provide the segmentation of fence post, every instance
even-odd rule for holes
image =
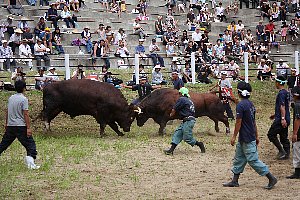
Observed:
[[[135,79],[137,80],[135,80],[137,85],[138,83],[139,85],[139,55],[137,54],[135,54],[135,61],[134,59],[135,67]]]
[[[191,55],[191,65],[192,79],[192,84],[195,84],[196,82],[196,80],[195,75],[196,77],[195,68],[195,52],[192,52]]]
[[[70,79],[70,65],[69,58],[69,54],[65,54],[65,79],[68,80]]]
[[[244,55],[244,59],[245,73],[245,82],[248,83],[249,81],[249,76],[248,71],[249,67],[248,64],[248,52],[245,52]]]
[[[295,51],[295,61],[296,75],[299,75],[299,51]]]

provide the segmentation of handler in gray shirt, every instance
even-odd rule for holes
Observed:
[[[37,169],[40,167],[34,164],[34,160],[37,154],[35,141],[32,136],[32,132],[30,128],[30,121],[28,109],[28,100],[23,94],[26,89],[26,83],[20,80],[15,82],[15,88],[17,93],[13,95],[8,99],[8,103],[6,115],[5,133],[0,144],[0,154],[8,148],[16,138],[19,140],[22,145],[26,148],[27,154],[25,158],[25,162],[29,169]]]

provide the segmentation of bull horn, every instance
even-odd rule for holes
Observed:
[[[139,114],[143,113],[142,112],[141,108],[137,106],[136,106],[134,110],[134,112],[137,112]]]

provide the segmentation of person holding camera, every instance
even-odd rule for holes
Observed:
[[[83,69],[83,65],[78,65],[77,70],[73,72],[72,79],[85,79],[86,77],[85,73]]]
[[[129,59],[128,57],[130,53],[129,52],[129,51],[125,45],[123,40],[120,40],[119,43],[119,47],[116,49],[115,56],[118,57],[122,58],[124,61],[125,64],[125,60],[126,58],[129,65]]]
[[[20,80],[25,82],[26,78],[25,76],[27,75],[24,73],[23,72],[23,68],[21,67],[17,67],[17,70],[16,68],[15,72],[12,73],[11,80],[13,80],[15,82]]]

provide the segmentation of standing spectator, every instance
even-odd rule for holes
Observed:
[[[52,44],[56,49],[58,52],[58,54],[64,54],[64,50],[62,44],[62,37],[60,31],[61,30],[57,27],[56,27],[54,32],[52,34]]]
[[[247,163],[260,175],[268,178],[269,182],[265,189],[271,190],[276,184],[277,180],[271,173],[268,168],[263,162],[258,159],[258,155],[257,146],[259,143],[258,133],[256,124],[255,120],[255,116],[256,110],[252,102],[248,100],[252,91],[250,83],[240,82],[237,87],[239,96],[241,100],[236,107],[237,116],[234,133],[231,139],[231,145],[234,146],[236,138],[239,133],[239,138],[236,147],[236,151],[233,163],[232,171],[234,175],[231,182],[223,184],[224,187],[239,187],[238,180],[241,172],[242,174]]]
[[[164,59],[157,53],[160,52],[160,48],[159,47],[156,43],[156,39],[152,39],[152,43],[150,44],[149,49],[150,54],[149,55],[151,58],[153,62],[154,67],[155,66],[159,64],[161,67],[165,67],[164,64]]]
[[[292,19],[290,24],[289,25],[289,33],[291,36],[291,40],[294,41],[296,37],[297,40],[298,38],[297,33],[298,35],[297,30],[298,32],[297,24],[295,23],[295,19]]]
[[[282,41],[287,42],[287,35],[288,27],[285,23],[282,27],[281,32],[281,43]]]
[[[91,54],[93,45],[91,40],[92,36],[91,31],[90,33],[90,29],[87,25],[82,32],[81,35],[82,38],[85,43],[87,50],[88,54]]]
[[[43,59],[45,62],[45,66],[50,66],[50,59],[47,54],[47,49],[43,43],[42,45],[42,41],[41,39],[37,39],[37,42],[34,47],[34,51],[35,57],[37,61],[37,66],[41,66],[41,60]]]
[[[98,41],[102,40],[106,41],[105,26],[103,24],[99,24],[99,27],[96,32],[98,35]]]
[[[32,54],[29,44],[28,46],[28,41],[27,39],[23,39],[21,45],[19,47],[19,55],[21,59],[22,57],[21,62],[22,60],[23,64],[27,64],[25,63],[28,62],[28,66],[30,67],[34,66],[32,64]]]
[[[299,130],[300,124],[300,87],[298,86],[297,86],[292,89],[292,91],[294,102],[294,109],[293,107],[294,112],[293,117],[294,115],[294,125],[292,138],[293,146],[293,165],[295,170],[293,174],[285,178],[292,179],[300,179],[300,128]]]
[[[199,147],[201,151],[201,153],[205,153],[205,147],[203,143],[198,141],[193,138],[192,130],[196,121],[194,115],[195,117],[195,109],[194,104],[191,100],[190,98],[189,91],[187,88],[182,87],[179,91],[180,96],[179,98],[172,109],[172,110],[170,114],[170,118],[172,118],[177,114],[183,121],[180,125],[175,131],[173,136],[170,149],[163,151],[167,155],[173,155],[173,153],[178,144],[183,140],[192,146],[196,146],[195,145]]]
[[[66,24],[67,28],[70,28],[70,22],[72,25],[74,29],[75,27],[75,22],[72,17],[71,13],[68,8],[67,6],[64,6],[63,10],[62,10],[60,15],[62,19],[63,19]]]
[[[48,8],[48,13],[47,17],[48,16],[47,20],[49,21],[53,21],[52,22],[55,28],[59,27],[58,26],[58,23],[57,23],[60,18],[61,20],[61,16],[59,14],[58,16],[57,8],[57,4],[53,2],[54,3],[51,3],[49,10]]]
[[[145,39],[146,35],[147,36],[144,30],[141,26],[139,22],[140,22],[140,19],[138,18],[136,18],[134,23],[133,24],[133,32],[134,34],[138,34],[140,39]]]
[[[15,87],[17,94],[12,95],[8,100],[8,104],[6,114],[5,133],[0,144],[0,154],[8,148],[17,137],[22,145],[26,148],[27,154],[25,158],[26,165],[30,169],[37,169],[40,167],[34,164],[34,160],[37,154],[35,141],[32,136],[32,131],[30,125],[30,120],[28,108],[28,99],[24,95],[26,88],[26,83],[22,81],[15,81]]]
[[[15,32],[11,37],[10,36],[9,45],[12,49],[13,54],[15,55],[16,51],[15,53],[16,48],[20,46],[22,39],[22,33],[23,33],[21,29],[17,29],[13,32]]]
[[[163,25],[162,16],[158,16],[157,20],[155,22],[155,31],[157,35],[163,35],[164,31],[163,30]]]
[[[180,77],[179,76],[179,72],[177,71],[173,71],[172,74],[172,78],[174,89],[179,90],[180,90],[180,88],[184,87],[184,83]]]
[[[280,49],[280,44],[277,40],[277,37],[274,31],[271,31],[269,37],[269,42],[268,40],[269,44],[268,42],[269,49],[269,53],[271,53],[271,48],[275,46],[277,49],[277,53],[279,53]]]
[[[7,40],[2,40],[2,46],[0,46],[0,56],[5,59],[1,59],[0,62],[2,62],[4,63],[4,69],[8,71],[12,71],[11,66],[11,65],[15,66],[15,61],[13,58],[12,60],[13,54],[11,47],[8,46],[8,44]]]
[[[40,17],[39,21],[36,26],[34,30],[35,36],[39,36],[41,32],[45,30],[46,26],[46,25],[44,17]]]
[[[286,80],[283,76],[279,76],[275,79],[276,81],[276,88],[280,90],[276,98],[275,110],[275,114],[270,117],[270,119],[274,119],[273,123],[269,130],[267,136],[268,134],[269,141],[273,143],[278,150],[277,159],[283,160],[284,159],[288,159],[290,154],[290,143],[288,139],[288,127],[290,124],[289,98],[289,93],[284,87]],[[278,140],[277,135],[281,136],[280,137],[280,141]]]
[[[264,42],[266,39],[265,31],[265,27],[262,23],[264,22],[261,20],[260,20],[258,25],[256,26],[256,30],[257,40],[260,41],[261,41],[261,36]]]
[[[105,41],[103,40],[101,40],[95,44],[94,47],[93,53],[93,57],[92,62],[93,60],[93,65],[97,64],[96,63],[96,59],[99,58],[103,59],[105,63],[105,67],[109,69],[110,67],[110,63],[107,53],[108,53],[107,49],[105,45]]]

